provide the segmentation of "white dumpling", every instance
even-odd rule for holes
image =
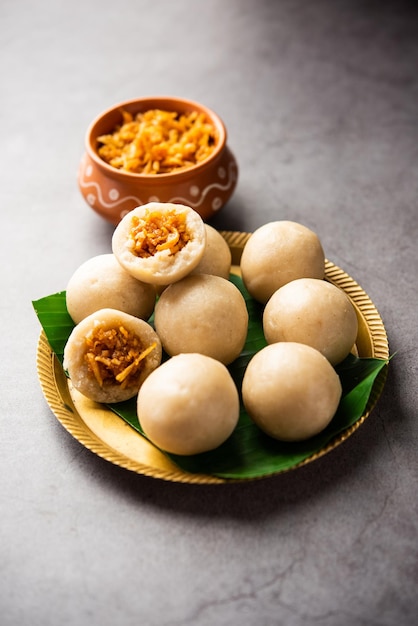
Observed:
[[[246,341],[248,326],[248,312],[244,298],[238,288],[231,282],[219,276],[196,274],[187,277],[169,286],[164,290],[156,304],[154,317],[155,327],[166,352],[172,356],[182,353],[198,352],[214,358],[225,364],[229,364],[238,357]]]
[[[228,280],[230,274],[232,257],[230,247],[220,232],[210,225],[205,224],[206,236],[206,246],[204,254],[199,264],[193,271],[193,273],[200,273],[220,276]]]
[[[93,312],[105,308],[117,309],[134,316],[147,320],[153,312],[156,298],[156,290],[152,285],[139,281],[129,274],[118,262],[113,254],[109,253],[93,257],[84,262],[72,275],[67,285],[66,292],[66,302],[68,311],[74,322],[78,323]]]
[[[260,429],[273,438],[285,441],[297,441],[307,439],[319,433],[329,424],[336,412],[342,393],[342,389],[339,377],[327,359],[317,350],[307,345],[291,342],[270,344],[256,354],[249,363],[244,375],[242,387],[242,395],[245,408],[250,416]]]
[[[139,421],[147,437],[158,447],[173,454],[184,455],[197,454],[211,450],[219,446],[231,435],[237,424],[239,415],[239,397],[237,388],[227,368],[220,362],[204,355],[191,353],[175,356],[165,362],[149,376],[140,389],[137,400],[137,412]]]
[[[308,277],[322,279],[325,273],[325,258],[323,249],[317,234],[302,224],[285,220],[266,223],[253,232],[243,249],[240,264],[244,284],[253,298],[265,304],[274,292],[285,284],[295,279]]]
[[[334,365],[338,364],[348,355],[356,340],[358,329],[358,321],[354,307],[347,295],[338,287],[324,280],[312,279],[298,279],[283,286],[272,295],[265,308],[263,316],[263,327],[265,336],[268,343],[272,343],[280,341],[292,341],[307,344],[317,349]]]

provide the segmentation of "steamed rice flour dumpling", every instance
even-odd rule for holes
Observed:
[[[216,275],[228,279],[230,274],[232,259],[232,254],[228,244],[220,232],[213,227],[205,223],[206,237],[206,248],[203,256],[199,264],[193,271],[193,273]]]
[[[127,400],[135,396],[143,382],[152,371],[160,365],[162,353],[161,343],[153,328],[145,321],[120,311],[109,309],[102,309],[83,319],[73,330],[65,347],[63,364],[75,389],[90,399],[97,402],[112,403]]]
[[[319,433],[330,423],[338,407],[342,392],[341,382],[336,372],[329,362],[318,350],[307,345],[294,342],[281,342],[268,345],[257,353],[250,361],[244,375],[242,387],[243,402],[248,413],[254,422],[267,434],[273,438],[284,441],[302,441]]]
[[[169,286],[163,291],[155,307],[155,327],[165,351],[171,356],[183,353],[201,353],[218,360],[227,365],[238,357],[245,343],[248,327],[248,312],[244,298],[238,288],[231,282],[219,276],[204,274],[192,274]]]
[[[324,280],[302,278],[288,283],[276,291],[269,300],[264,310],[263,319],[263,328],[265,337],[268,343],[291,341],[305,344],[317,349],[329,360],[332,365],[337,365],[347,356],[355,344],[358,328],[357,316],[353,305],[347,295],[338,287]]]
[[[90,258],[78,267],[69,280],[66,290],[66,303],[68,311],[74,322],[78,323],[93,312],[105,308],[117,309],[139,318],[147,320],[153,311],[156,298],[156,291],[154,286],[140,281],[131,276],[118,262],[113,254],[103,254]]]
[[[252,233],[244,248],[240,263],[243,281],[251,296],[260,302],[265,304],[275,291],[290,281],[300,278],[324,278],[325,272],[325,256],[323,248],[317,234],[302,224],[287,220],[280,220],[264,224]]]
[[[205,355],[189,353],[175,356],[164,363],[149,376],[140,389],[137,400],[137,414],[142,427],[148,438],[158,447],[174,454],[185,455],[197,454],[216,448],[231,435],[238,421],[239,415],[239,397],[237,388],[227,368],[222,363]]]
[[[140,206],[128,213],[117,226],[112,237],[112,246],[113,252],[119,263],[134,277],[144,282],[159,285],[166,285],[179,280],[191,272],[200,262],[205,251],[206,243],[206,232],[203,220],[199,214],[191,208],[180,204],[153,202]]]

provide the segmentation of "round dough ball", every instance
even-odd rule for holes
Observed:
[[[228,364],[238,357],[245,343],[248,329],[248,313],[244,298],[238,288],[231,282],[221,277],[203,274],[197,274],[188,276],[180,281],[169,286],[164,290],[156,304],[154,320],[156,330],[167,353],[172,356],[182,353],[201,353]]]
[[[251,296],[260,302],[265,304],[274,292],[285,284],[293,280],[305,277],[323,279],[325,272],[325,258],[323,248],[317,235],[311,230],[298,223],[284,220],[265,224],[256,230],[248,240],[243,250],[240,265],[244,283]]]
[[[133,209],[120,221],[114,232],[112,239],[112,250],[120,264],[134,277],[144,282],[159,285],[166,285],[181,279],[188,274],[198,265],[204,254],[206,243],[206,232],[203,220],[199,214],[191,208],[180,204],[151,202]]]
[[[327,359],[311,346],[290,342],[272,344],[262,349],[250,361],[245,372],[242,387],[243,402],[247,412],[260,429],[273,438],[284,441],[297,441],[307,439],[319,433],[330,423],[338,407],[342,392],[340,379]]]
[[[238,421],[239,413],[239,394],[234,382],[226,367],[218,361],[207,356],[199,354],[181,354],[170,359],[164,363],[147,378],[139,392],[137,402],[138,419],[147,437],[158,447],[173,454],[184,455],[197,454],[214,449],[224,442],[232,433]]]
[[[231,251],[227,243],[221,234],[216,229],[205,223],[206,237],[206,248],[203,257],[198,265],[192,273],[200,273],[220,276],[226,279],[229,279],[232,258]]]
[[[72,331],[65,347],[63,365],[68,374],[75,389],[95,402],[113,403],[123,401],[135,396],[144,380],[161,363],[162,351],[161,343],[153,328],[143,320],[114,309],[102,309],[83,319]]]
[[[338,287],[324,280],[306,278],[293,281],[283,286],[272,295],[265,308],[263,316],[263,327],[265,337],[268,343],[291,341],[307,344],[317,349],[334,365],[340,363],[349,353],[356,341],[358,329],[358,321],[354,307],[345,293]]]
[[[66,301],[68,312],[76,324],[89,315],[98,310],[105,308],[117,309],[142,319],[147,320],[152,313],[155,305],[156,295],[155,289],[152,285],[141,282],[131,276],[118,262],[113,254],[103,254],[94,257],[83,263],[74,273],[69,280],[66,291]]]

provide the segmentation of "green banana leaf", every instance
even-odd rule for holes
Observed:
[[[343,393],[337,412],[328,427],[316,436],[306,441],[291,443],[277,441],[267,436],[252,422],[241,402],[240,415],[238,425],[229,439],[215,450],[198,455],[188,456],[168,455],[177,466],[187,472],[200,473],[231,479],[257,478],[290,469],[320,451],[334,440],[338,435],[357,422],[362,416],[373,399],[373,392],[377,378],[386,374],[387,360],[371,358],[359,358],[350,354],[336,369],[342,383]],[[33,302],[33,306],[53,352],[62,364],[65,343],[74,326],[73,322],[66,309],[65,292],[60,292]],[[239,391],[247,364],[254,354],[266,345],[262,327],[262,307],[249,296],[240,277],[231,274],[230,280],[238,287],[245,298],[249,314],[249,326],[247,340],[241,355],[228,367]],[[136,398],[127,401],[106,406],[145,437],[137,417],[136,406]]]

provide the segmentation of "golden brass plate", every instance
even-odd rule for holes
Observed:
[[[37,369],[42,390],[48,404],[55,416],[65,429],[83,445],[97,455],[116,465],[139,474],[174,482],[206,484],[219,484],[233,481],[206,475],[188,473],[178,468],[173,462],[114,413],[105,407],[89,400],[73,389],[58,360],[52,351],[44,333],[41,332],[37,353]],[[389,358],[389,349],[386,331],[380,316],[373,303],[361,287],[344,271],[329,261],[326,261],[326,279],[341,288],[350,298],[356,310],[359,322],[359,328],[356,345],[359,357]],[[368,416],[374,407],[383,389],[385,377],[379,376],[374,387],[367,409],[359,420],[318,452],[296,465],[292,469],[316,460],[339,445],[355,432]],[[250,234],[230,231],[221,231],[232,251],[233,273],[240,274],[239,263],[243,248]]]

